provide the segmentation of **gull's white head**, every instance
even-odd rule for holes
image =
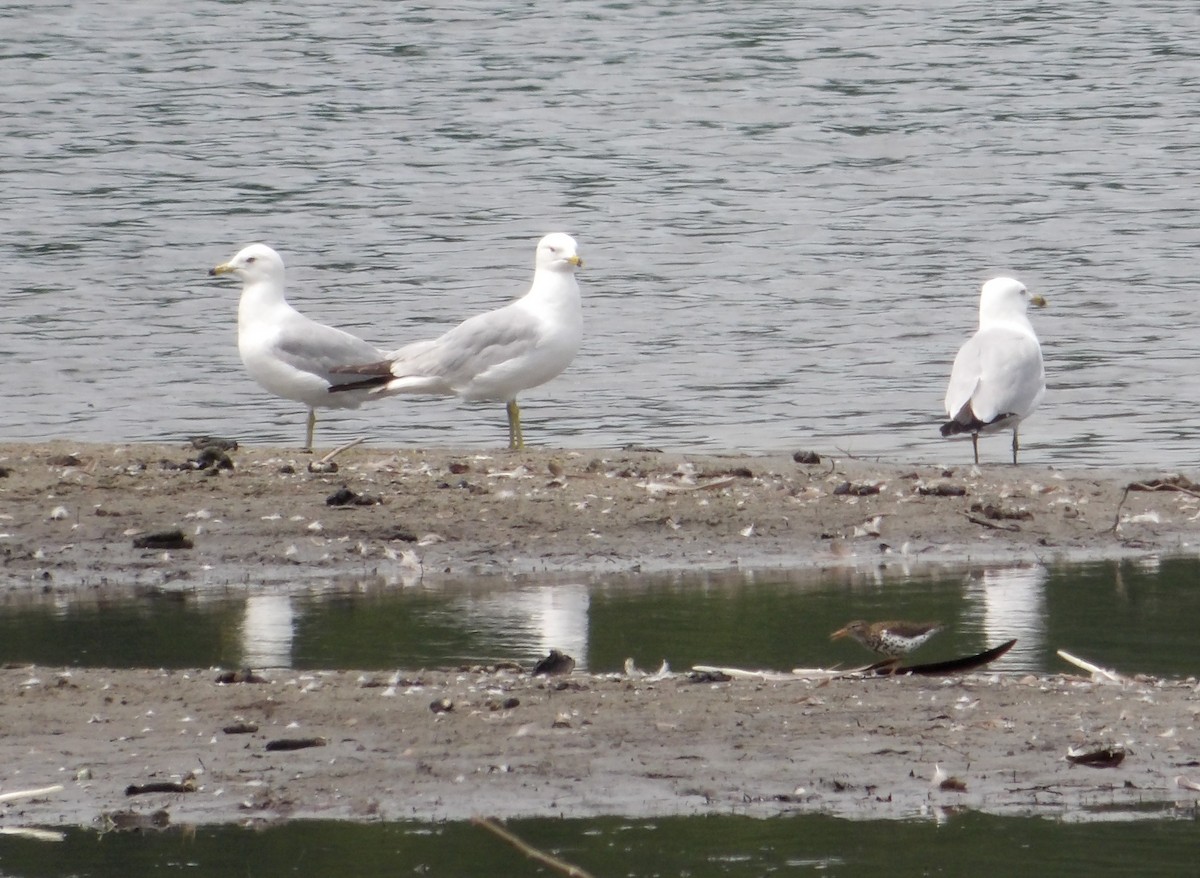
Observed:
[[[981,323],[997,320],[1011,319],[1025,314],[1030,303],[1040,308],[1046,305],[1046,300],[1040,295],[1032,296],[1024,284],[1012,278],[1000,277],[989,280],[983,285],[980,298],[980,319]]]
[[[583,263],[577,252],[577,245],[574,239],[565,233],[552,233],[542,237],[537,246],[535,264],[536,270],[548,270],[573,273],[577,268],[582,267]]]
[[[264,281],[274,281],[281,285],[284,277],[284,262],[276,251],[260,242],[245,247],[227,262],[212,268],[208,274],[213,275],[233,274],[239,277],[246,286]]]

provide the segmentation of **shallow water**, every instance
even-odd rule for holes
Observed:
[[[506,660],[531,663],[554,647],[574,656],[581,670],[617,672],[630,657],[643,669],[656,670],[664,659],[678,672],[699,664],[783,670],[799,667],[855,666],[872,656],[852,641],[829,642],[829,634],[853,618],[937,620],[946,628],[911,657],[934,662],[977,652],[1016,637],[1017,645],[991,669],[1007,673],[1073,671],[1055,653],[1060,648],[1121,672],[1186,677],[1200,674],[1195,655],[1194,621],[1200,614],[1200,595],[1194,587],[1200,563],[1195,559],[1073,565],[965,568],[933,572],[873,571],[716,573],[688,576],[598,577],[593,580],[476,581],[402,587],[375,579],[333,581],[313,587],[151,592],[137,599],[85,593],[71,598],[10,595],[0,617],[0,662],[29,662],[52,666],[155,667],[237,667],[315,669],[382,669],[456,666]]]
[[[294,304],[386,347],[433,333],[523,290],[537,236],[553,228],[573,232],[585,248],[586,344],[569,372],[524,400],[530,442],[577,447],[631,443],[747,450],[841,449],[896,458],[965,461],[969,447],[943,444],[935,432],[949,362],[974,323],[977,286],[995,272],[1015,273],[1052,304],[1033,318],[1048,358],[1049,396],[1024,431],[1025,459],[1048,464],[1192,465],[1198,432],[1194,193],[1200,180],[1200,153],[1194,147],[1195,11],[1185,3],[994,4],[973,1],[869,6],[795,3],[540,1],[516,5],[464,0],[428,7],[263,1],[16,4],[1,9],[5,211],[0,223],[1,439],[164,440],[206,431],[257,443],[300,442],[303,412],[264,393],[242,373],[234,343],[236,290],[204,273],[251,239],[273,243],[288,259]],[[362,434],[390,444],[498,445],[505,437],[500,406],[392,399],[368,411],[332,414],[317,434],[328,445]],[[984,456],[1004,460],[1007,442],[990,439]]]
[[[597,875],[646,876],[753,876],[812,873],[873,878],[880,874],[903,876],[995,874],[1033,874],[1063,878],[1104,875],[1174,876],[1192,873],[1194,865],[1195,805],[1156,821],[1069,823],[1035,817],[1017,818],[940,812],[920,821],[848,821],[819,816],[792,816],[763,820],[732,816],[635,821],[613,818],[582,821],[553,819],[511,821],[507,826],[530,843]],[[357,825],[331,822],[300,822],[259,829],[227,827],[101,836],[87,830],[67,830],[59,843],[0,837],[0,859],[6,875],[28,877],[68,874],[88,878],[155,873],[179,873],[197,877],[235,875],[272,876],[353,874],[365,878],[411,874],[442,876],[534,874],[535,866],[518,853],[478,828],[462,823]]]

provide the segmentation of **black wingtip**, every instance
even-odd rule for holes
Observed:
[[[948,437],[965,433],[972,433],[977,431],[983,424],[975,420],[966,424],[953,420],[943,424],[940,428],[940,433],[942,437]]]
[[[947,437],[967,433],[976,434],[988,426],[998,425],[1017,416],[1012,412],[1003,412],[991,420],[986,422],[972,416],[968,422],[963,422],[956,420],[952,420],[940,426],[940,433],[942,437]]]
[[[378,362],[356,365],[339,366],[329,369],[331,373],[341,376],[362,376],[357,380],[349,377],[344,381],[330,384],[329,392],[333,393],[377,388],[384,386],[392,380],[391,360],[383,360]]]
[[[391,379],[391,375],[365,378],[361,380],[338,384],[333,384],[329,387],[328,392],[333,393],[377,388],[382,387],[387,385]]]

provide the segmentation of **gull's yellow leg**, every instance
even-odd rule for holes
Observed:
[[[308,453],[312,452],[315,426],[316,422],[315,408],[309,408],[307,421],[306,444],[300,451]]]
[[[974,462],[977,466],[979,462],[978,447],[978,433],[972,433],[972,439],[974,455]]]
[[[524,447],[522,430],[520,420],[520,409],[515,399],[507,401],[506,408],[508,417],[509,431],[509,446],[510,450],[518,450]]]
[[[1013,455],[1013,466],[1017,465],[1018,451],[1019,446],[1018,437],[1018,432],[1016,428],[1014,428],[1013,433],[1012,449]]]

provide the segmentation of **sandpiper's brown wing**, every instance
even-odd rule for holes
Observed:
[[[532,671],[532,676],[570,674],[574,669],[576,663],[572,657],[556,649],[551,649],[548,655],[540,660]]]

